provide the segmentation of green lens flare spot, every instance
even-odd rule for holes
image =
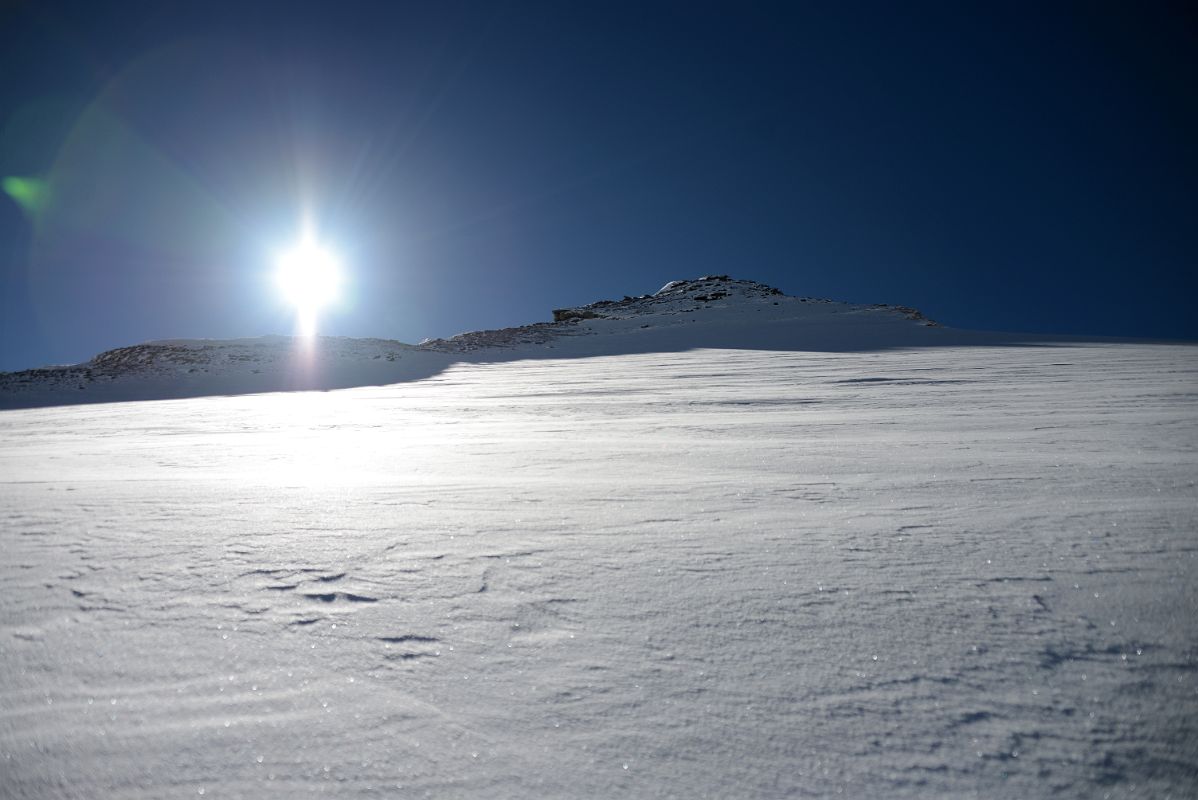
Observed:
[[[47,205],[49,198],[49,187],[48,182],[41,178],[9,176],[3,178],[0,182],[0,186],[31,218],[36,218]]]

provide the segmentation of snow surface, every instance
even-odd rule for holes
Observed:
[[[11,405],[43,404],[0,414],[0,796],[7,797],[681,797],[1192,797],[1198,784],[1198,452],[1198,351],[1191,345],[1043,340],[945,330],[894,310],[744,295],[696,305],[599,307],[607,316],[410,346],[342,341],[343,361],[420,362],[400,383],[347,389],[81,405],[59,384],[5,390]],[[124,394],[170,391],[156,361],[152,371],[111,372]]]

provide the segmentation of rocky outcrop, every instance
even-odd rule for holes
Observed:
[[[601,316],[593,311],[585,309],[555,309],[552,313],[554,322],[567,322],[573,320],[577,320],[597,318]]]

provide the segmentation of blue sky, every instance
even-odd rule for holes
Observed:
[[[0,370],[79,361],[105,349],[157,338],[246,336],[290,332],[294,320],[271,281],[274,254],[294,240],[305,217],[341,255],[348,275],[341,302],[321,320],[324,333],[406,340],[547,319],[553,307],[653,291],[670,279],[720,272],[770,283],[790,294],[913,305],[946,324],[976,328],[1198,339],[1198,316],[1190,308],[1198,262],[1198,24],[1183,4],[611,3],[66,3],[50,1],[7,4],[0,13],[0,173],[9,192],[0,196]]]

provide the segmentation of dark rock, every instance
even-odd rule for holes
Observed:
[[[585,309],[553,309],[553,322],[561,322],[586,319],[599,318],[602,316],[592,311]],[[610,304],[610,301],[601,301],[593,305],[599,306],[603,303]]]

